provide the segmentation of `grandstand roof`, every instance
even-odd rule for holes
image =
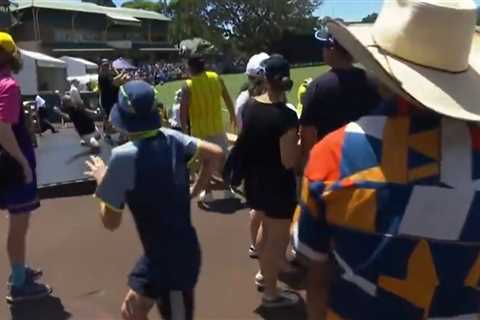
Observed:
[[[170,21],[169,18],[156,12],[137,9],[104,7],[92,3],[80,2],[68,0],[17,0],[15,1],[18,6],[13,7],[12,10],[15,11],[33,7],[55,10],[68,11],[73,11],[97,14],[101,14],[109,16],[122,16],[126,18],[137,19],[144,19],[164,21]]]

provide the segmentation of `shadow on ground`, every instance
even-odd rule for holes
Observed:
[[[265,320],[307,320],[307,315],[305,302],[302,299],[297,305],[292,307],[278,308],[265,308],[261,306],[254,311],[260,317]]]
[[[55,297],[49,297],[44,299],[40,300],[17,303],[11,306],[10,305],[11,320],[30,320],[37,319],[60,320],[68,320],[73,316],[68,312],[66,311],[60,299]]]
[[[202,210],[213,213],[228,215],[233,214],[237,212],[246,208],[246,204],[239,199],[221,199],[206,203],[199,202],[198,205]]]

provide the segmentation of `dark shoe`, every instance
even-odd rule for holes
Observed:
[[[296,268],[292,270],[287,272],[280,272],[278,277],[280,281],[287,285],[289,287],[295,290],[302,290],[306,289],[307,281],[307,270],[303,268]]]
[[[40,299],[44,298],[48,296],[53,292],[52,288],[47,285],[42,284],[31,281],[27,281],[23,287],[18,288],[12,286],[9,291],[10,291],[6,298],[6,301],[11,304],[20,302],[24,301],[28,301]]]
[[[33,282],[37,281],[41,279],[43,275],[43,271],[38,269],[33,269],[29,267],[26,267],[26,282]],[[11,276],[10,276],[6,286],[10,287],[12,282]]]
[[[300,302],[300,298],[298,294],[294,292],[290,291],[281,291],[277,297],[271,299],[264,297],[263,296],[262,302],[262,306],[266,308],[274,308],[291,307],[295,306]]]
[[[105,135],[104,137],[104,141],[111,146],[114,146],[115,144],[115,142],[114,142],[112,137],[109,135]]]
[[[32,282],[39,280],[43,275],[43,271],[39,269],[33,269],[29,267],[26,268],[26,272],[27,282],[29,278]]]

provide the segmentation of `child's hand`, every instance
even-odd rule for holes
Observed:
[[[107,169],[107,168],[104,162],[101,158],[92,155],[90,160],[86,161],[86,164],[89,170],[85,172],[85,176],[86,175],[93,178],[97,181],[97,184],[101,184],[106,173]]]

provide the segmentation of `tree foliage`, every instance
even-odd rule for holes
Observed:
[[[317,24],[317,19],[313,15],[314,11],[322,2],[322,0],[246,0],[240,1],[236,0],[208,0],[203,8],[201,14],[204,21],[210,29],[222,34],[227,38],[236,40],[242,50],[248,52],[252,52],[269,48],[271,44],[281,39],[286,32],[301,32],[299,33],[311,32]]]
[[[280,40],[287,33],[311,33],[318,24],[318,19],[312,15],[323,0],[176,0],[151,2],[146,0],[131,0],[123,5],[127,7],[151,10],[163,13],[172,18],[170,33],[171,40],[177,43],[182,40],[197,37],[207,39],[218,47],[222,47],[233,42],[243,51],[250,53],[255,51],[268,49],[274,43]]]
[[[209,1],[203,0],[170,0],[168,7],[168,15],[173,19],[170,28],[170,36],[171,40],[177,43],[186,39],[197,38],[204,38],[214,42],[214,40],[218,40],[218,36],[215,32],[215,30],[211,30],[208,25],[203,19],[202,14]]]

